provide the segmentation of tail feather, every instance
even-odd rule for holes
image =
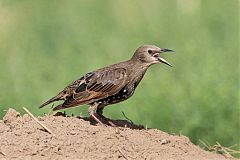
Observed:
[[[39,108],[41,108],[55,101],[63,100],[59,97],[57,96],[55,97],[54,97],[50,99],[42,104],[41,105]]]
[[[60,110],[66,108],[61,104],[53,108],[53,111]]]

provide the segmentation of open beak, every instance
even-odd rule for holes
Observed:
[[[160,57],[158,57],[158,61],[162,63],[166,64],[172,67],[172,65],[164,59]]]
[[[171,66],[172,68],[172,65],[164,59],[162,57],[158,56],[158,61],[167,65]],[[167,49],[161,49],[159,53],[166,52],[175,52],[173,50]]]

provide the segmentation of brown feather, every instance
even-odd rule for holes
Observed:
[[[116,93],[124,87],[125,77],[126,73],[125,69],[121,68],[114,68],[110,70],[106,70],[102,72],[95,72],[90,78],[85,76],[79,84],[81,84],[75,87],[71,85],[65,88],[66,91],[70,86],[72,88],[70,95],[65,101],[60,108],[66,108],[73,107],[77,105],[89,104],[96,100],[104,98],[110,95],[112,95]],[[58,110],[58,106],[54,108],[54,110]],[[123,75],[119,75],[120,72]],[[73,82],[73,84],[77,84],[75,83]]]

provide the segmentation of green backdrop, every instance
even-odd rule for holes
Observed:
[[[114,119],[123,119],[122,110],[134,122],[152,128],[158,128],[169,133],[180,133],[190,137],[194,143],[199,143],[199,139],[212,144],[217,141],[226,146],[239,144],[240,127],[239,112],[239,31],[239,1],[235,0],[151,0],[147,1],[141,0],[126,1],[126,0],[105,1],[93,0],[72,0],[68,1],[60,0],[43,0],[39,1],[25,0],[20,1],[14,0],[0,0],[0,115],[1,119],[10,106],[23,113],[22,106],[26,107],[36,115],[42,115],[51,112],[50,106],[40,110],[37,107],[44,101],[53,96],[71,82],[85,73],[110,64],[125,60],[131,57],[136,48],[143,44],[154,44],[160,47],[174,49],[176,53],[165,53],[164,57],[175,67],[169,67],[165,65],[156,65],[150,68],[137,89],[135,95],[130,100],[105,108],[105,115]],[[65,112],[77,114],[86,113],[87,105],[67,110]]]

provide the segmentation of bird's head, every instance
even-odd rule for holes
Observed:
[[[158,63],[163,63],[168,65],[171,66],[171,64],[161,57],[160,58],[160,53],[167,52],[174,52],[173,50],[167,49],[163,49],[158,47],[154,45],[142,45],[136,50],[132,58],[132,59],[137,60],[148,65],[150,65]]]

